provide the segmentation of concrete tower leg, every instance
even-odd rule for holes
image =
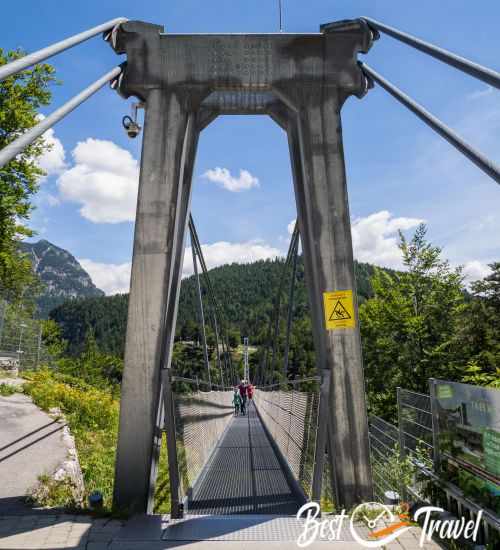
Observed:
[[[173,341],[182,255],[189,201],[191,177],[186,177],[194,156],[195,140],[191,156],[186,153],[190,142],[189,127],[193,132],[193,124],[188,124],[189,118],[177,95],[154,88],[147,93],[145,120],[134,243],[124,368],[121,397],[120,424],[115,475],[114,506],[142,514],[151,508],[151,486],[156,469],[154,462],[159,434],[158,427],[161,386],[161,367],[169,367]]]
[[[319,86],[298,86],[294,99],[297,109],[297,134],[292,141],[294,158],[297,153],[297,140],[299,145],[301,165],[293,171],[301,170],[301,177],[296,177],[296,197],[299,215],[299,222],[307,276],[310,287],[313,327],[319,336],[315,340],[321,368],[331,372],[328,427],[332,454],[331,459],[336,482],[337,504],[347,507],[372,497],[372,488],[364,382],[355,283],[351,232],[341,131],[340,108],[342,103],[337,87]],[[348,290],[353,292],[354,327],[327,330],[324,313],[323,292]],[[323,376],[322,396],[327,393],[328,378]],[[321,428],[318,437],[323,448],[326,442],[319,439],[323,437]]]

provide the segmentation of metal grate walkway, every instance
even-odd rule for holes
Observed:
[[[295,515],[300,506],[298,499],[289,484],[252,403],[251,402],[247,416],[234,417],[217,446],[211,460],[199,480],[195,485],[188,499],[188,513],[193,514],[225,515],[232,514],[266,514]]]

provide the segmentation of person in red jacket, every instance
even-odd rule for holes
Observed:
[[[247,387],[247,391],[248,399],[251,400],[252,400],[254,391],[254,388],[252,384],[250,383],[248,383]]]

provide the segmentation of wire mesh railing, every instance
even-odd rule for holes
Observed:
[[[405,453],[409,453],[413,455],[424,452],[430,458],[432,458],[433,440],[433,427],[430,396],[423,394],[398,388],[398,421],[400,436],[400,444]]]
[[[397,474],[391,466],[391,462],[398,456],[399,442],[399,433],[398,428],[381,418],[376,416],[369,416],[369,436],[371,455],[373,484],[375,498],[381,502],[385,502],[387,493],[399,493],[401,487]]]
[[[181,485],[180,489],[182,498],[187,496],[201,473],[233,415],[232,397],[234,392],[226,390],[220,386],[212,385],[213,390],[209,392],[210,386],[202,381],[172,376],[175,413],[178,461]]]
[[[36,368],[43,364],[48,362],[50,358],[42,339],[42,324],[40,320],[31,318],[21,313],[6,303],[0,300],[0,369],[15,372],[19,370],[23,370]]]
[[[291,472],[307,497],[311,495],[319,408],[319,378],[311,378],[257,388],[254,400],[262,421],[287,462]]]

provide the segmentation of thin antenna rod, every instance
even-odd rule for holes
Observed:
[[[278,0],[279,6],[279,32],[283,32],[282,17],[282,0]]]

